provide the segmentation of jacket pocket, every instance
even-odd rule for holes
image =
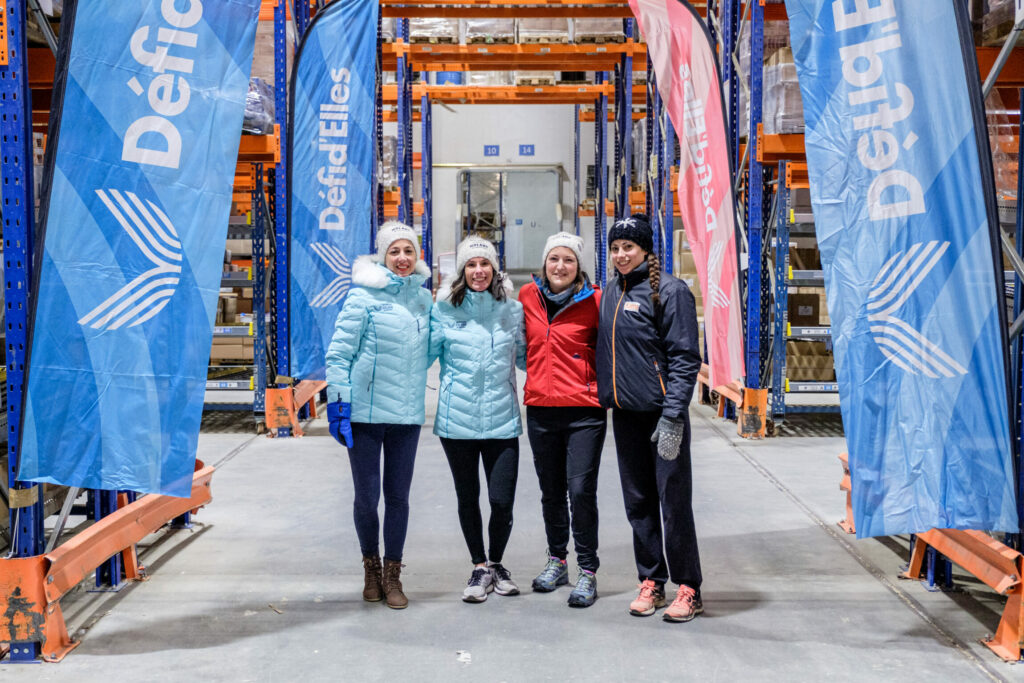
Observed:
[[[655,373],[657,377],[660,387],[662,395],[666,395],[666,389],[665,385],[658,362],[655,359],[653,362]]]

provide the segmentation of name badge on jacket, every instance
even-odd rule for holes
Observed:
[[[624,305],[624,310],[631,312],[640,312],[640,302],[626,302]]]

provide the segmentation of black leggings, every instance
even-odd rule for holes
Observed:
[[[513,522],[513,507],[518,474],[519,452],[518,439],[499,439],[469,440],[441,438],[441,443],[447,457],[452,473],[458,500],[458,511],[460,523],[473,564],[482,564],[489,559],[496,563],[500,562],[510,536]],[[482,458],[491,512],[488,527],[489,553],[485,553],[481,513],[479,502],[480,493],[479,464]]]

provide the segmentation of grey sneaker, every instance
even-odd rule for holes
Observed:
[[[568,585],[568,573],[566,561],[553,556],[548,559],[547,564],[540,574],[533,580],[532,585],[533,590],[539,592],[550,592],[555,590],[559,585]]]
[[[591,606],[595,601],[597,597],[596,585],[597,585],[595,573],[587,570],[580,569],[578,578],[576,582],[575,586],[568,599],[568,605],[571,607],[578,607],[583,608]]]
[[[494,590],[494,585],[491,571],[486,567],[475,567],[472,573],[467,586],[463,593],[463,601],[473,603],[477,603],[484,602],[487,598],[487,594]]]
[[[495,593],[502,596],[510,596],[517,595],[521,592],[512,579],[509,571],[500,563],[494,563],[489,566],[492,575],[492,579]]]

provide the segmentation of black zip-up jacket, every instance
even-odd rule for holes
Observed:
[[[643,264],[625,276],[617,273],[609,280],[601,302],[596,361],[599,399],[602,406],[637,411],[660,411],[665,418],[680,421],[686,416],[702,360],[699,351],[695,300],[685,283],[668,274],[661,274],[659,291],[661,303],[658,314],[654,315],[647,263]]]

